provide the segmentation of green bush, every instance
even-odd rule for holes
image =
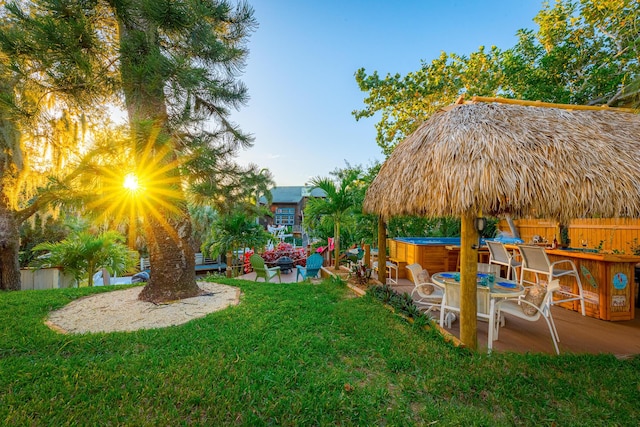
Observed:
[[[89,287],[93,286],[93,277],[96,272],[103,268],[107,269],[110,274],[120,274],[133,271],[137,261],[137,254],[124,245],[125,237],[114,231],[109,231],[96,235],[85,231],[74,233],[62,241],[54,243],[45,242],[37,245],[33,248],[34,252],[47,252],[33,260],[32,265],[36,267],[57,266],[61,267],[63,271],[71,273],[79,284],[85,278]]]

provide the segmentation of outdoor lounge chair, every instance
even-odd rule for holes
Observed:
[[[498,339],[499,328],[503,323],[503,316],[505,313],[528,321],[537,321],[540,317],[544,318],[548,326],[556,353],[559,354],[559,350],[558,346],[559,338],[555,324],[550,309],[550,301],[552,298],[552,294],[560,289],[559,279],[554,279],[546,286],[546,292],[538,304],[524,296],[517,298],[511,298],[500,300],[495,304],[494,314],[490,320],[488,343],[488,351],[491,352],[493,341]]]
[[[281,282],[281,272],[279,266],[270,268],[266,267],[264,259],[258,254],[253,254],[250,258],[250,263],[252,267],[256,274],[255,282],[261,277],[267,282],[268,282],[277,275],[279,282]]]
[[[422,272],[425,271],[419,263],[416,263],[405,266],[411,272],[411,279],[415,285],[411,295],[416,306],[421,309],[426,309],[425,312],[429,313],[431,310],[436,309],[440,310],[444,293],[443,288],[433,283],[429,280],[423,280]]]
[[[324,259],[321,254],[315,253],[307,257],[306,263],[306,267],[296,266],[297,273],[296,274],[296,283],[298,279],[301,275],[304,281],[308,278],[314,278],[318,276],[321,269],[323,265]]]

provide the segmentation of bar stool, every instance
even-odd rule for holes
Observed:
[[[507,270],[506,278],[511,280],[511,273],[513,273],[513,280],[519,281],[518,274],[516,269],[520,268],[523,264],[520,262],[515,260],[513,255],[508,252],[503,243],[494,241],[486,241],[490,254],[489,264],[494,264],[508,267]]]
[[[398,282],[398,268],[397,264],[394,263],[389,261],[386,261],[386,262],[387,279],[390,284],[397,284]],[[374,261],[376,262],[373,262],[373,268],[376,273],[378,272],[378,261]],[[394,273],[392,276],[392,272]]]
[[[534,273],[537,283],[539,274],[546,275],[549,284],[553,279],[565,276],[573,276],[577,283],[578,293],[571,292],[565,289],[556,290],[555,293],[560,294],[567,298],[556,300],[550,299],[550,304],[555,304],[572,301],[580,301],[582,315],[586,316],[583,290],[579,274],[574,262],[568,259],[561,260],[551,263],[544,249],[538,246],[532,246],[518,245],[523,261],[521,269],[520,280],[521,286],[525,282],[524,277],[525,270]],[[560,264],[567,264],[570,268],[564,270],[556,267]]]

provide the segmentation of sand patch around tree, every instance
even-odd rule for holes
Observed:
[[[72,334],[108,332],[128,332],[143,329],[151,329],[179,325],[233,305],[238,305],[240,296],[240,288],[220,284],[205,282],[198,282],[198,286],[204,291],[203,295],[167,303],[157,304],[138,300],[138,296],[144,286],[108,292],[92,295],[75,300],[64,307],[50,313],[45,323],[50,328],[60,333]]]

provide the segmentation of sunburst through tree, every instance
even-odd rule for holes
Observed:
[[[87,205],[88,209],[98,213],[99,219],[118,224],[128,221],[128,242],[130,247],[134,247],[136,240],[136,227],[138,223],[148,221],[151,217],[158,221],[162,226],[173,238],[179,239],[167,221],[166,214],[179,214],[181,210],[177,207],[184,202],[184,196],[181,190],[181,180],[178,172],[181,162],[176,159],[167,161],[171,150],[167,148],[158,148],[153,138],[147,142],[142,154],[138,156],[127,154],[134,150],[128,149],[123,151],[130,160],[124,159],[117,159],[117,165],[107,165],[99,166],[99,174],[102,178],[100,184],[99,196]],[[136,158],[140,159],[136,165]]]

